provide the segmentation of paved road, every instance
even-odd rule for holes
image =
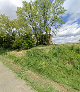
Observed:
[[[4,65],[0,62],[0,92],[34,92],[30,87],[26,85],[24,81],[17,78],[15,74]]]

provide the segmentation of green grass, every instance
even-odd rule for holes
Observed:
[[[37,73],[39,73],[44,76],[45,76],[51,80],[55,81],[62,84],[66,85],[72,88],[78,90],[76,91],[80,91],[80,44],[69,44],[71,45],[67,44],[69,45],[58,45],[50,46],[40,47],[36,47],[26,51],[26,55],[22,57],[18,57],[14,55],[8,54],[4,56],[7,57],[13,60],[14,63],[19,65],[25,69],[25,70],[28,69],[33,71]],[[57,92],[55,91],[43,91],[46,92]],[[37,91],[40,92],[44,92],[42,91]],[[3,52],[2,54],[4,55]],[[41,90],[40,87],[39,89]],[[52,90],[51,88],[50,90]]]
[[[37,74],[33,72],[29,74],[28,69],[24,70],[26,69],[22,68],[22,66],[19,66],[19,63],[14,63],[14,61],[16,61],[20,58],[16,58],[16,57],[12,55],[10,57],[9,52],[11,52],[11,51],[3,49],[0,49],[0,62],[3,62],[6,66],[7,64],[7,68],[8,66],[12,71],[13,69],[13,72],[17,74],[17,76],[26,81],[27,85],[30,85],[34,91],[34,92],[38,91],[36,92],[59,92],[56,88],[55,90],[55,86],[54,88],[50,83],[47,83],[44,78],[43,78],[38,75],[35,75],[36,78],[37,77],[39,76],[41,79],[42,80],[38,79],[35,80],[33,76],[34,76],[34,74]],[[45,81],[45,83],[43,82]]]

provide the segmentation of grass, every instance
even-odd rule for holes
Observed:
[[[38,91],[36,92],[60,92],[54,88],[50,83],[51,82],[47,82],[44,80],[46,79],[42,78],[42,76],[40,77],[39,75],[27,69],[25,70],[18,64],[16,63],[15,65],[14,60],[18,60],[13,56],[14,59],[12,61],[12,56],[10,60],[10,58],[8,58],[8,54],[6,53],[9,53],[13,55],[15,55],[15,52],[14,51],[10,51],[10,52],[6,50],[6,51],[2,49],[1,48],[0,55],[0,61],[4,63],[6,65],[12,70],[13,70],[13,72],[17,74],[17,76],[26,81],[27,85],[30,85],[34,91],[34,92]],[[20,53],[22,52],[17,52]],[[24,50],[23,52],[25,52]],[[43,82],[45,81],[45,83]],[[20,58],[20,55],[19,56]]]
[[[0,52],[1,56],[5,56],[4,57],[9,59],[13,61],[13,63],[17,65],[22,67],[22,70],[23,68],[26,72],[27,69],[44,76],[48,78],[49,79],[61,84],[66,85],[71,88],[77,90],[79,92],[80,90],[80,44],[69,44],[67,45],[57,45],[41,47],[36,47],[26,51],[27,52],[23,51],[21,52],[26,54],[18,54],[20,53],[15,51],[13,52],[8,52],[3,50]],[[48,87],[43,85],[42,86],[41,88],[41,84],[37,83],[32,80],[28,78],[24,78],[26,80],[30,82],[31,86],[33,86],[33,88],[34,88],[39,92],[55,92],[57,91],[50,86],[47,90],[46,88]],[[24,74],[20,72],[19,74],[18,72],[18,75],[23,76],[22,79],[24,76],[25,72]],[[35,85],[38,84],[40,85]],[[5,51],[5,55],[4,53]]]

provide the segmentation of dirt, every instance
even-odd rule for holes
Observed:
[[[32,88],[27,85],[26,84],[24,81],[16,77],[16,75],[4,65],[0,62],[0,92],[34,92]]]
[[[78,91],[67,86],[65,86],[62,84],[56,82],[43,77],[44,76],[42,76],[31,71],[28,71],[24,74],[27,74],[27,78],[29,76],[30,79],[36,81],[34,82],[39,83],[43,85],[50,85],[54,88],[60,92],[78,92]]]
[[[23,51],[14,51],[6,53],[17,57],[22,57],[26,55],[26,50],[21,50]]]

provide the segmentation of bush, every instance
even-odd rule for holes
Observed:
[[[16,37],[12,47],[14,49],[28,49],[33,47],[34,45],[34,39],[33,39],[31,34],[24,33],[26,34],[19,36]]]
[[[4,33],[0,33],[0,47],[7,48],[12,48],[13,40],[13,38],[10,34],[6,33],[2,32]]]
[[[1,32],[0,35],[0,47],[2,47],[8,49],[6,48],[13,49],[27,49],[31,48],[35,45],[35,41],[33,37],[32,38],[32,34],[28,33],[19,33],[21,32],[17,33],[18,32],[12,33],[14,32],[9,33]]]
[[[23,39],[20,38],[22,37],[17,37],[19,38],[16,38],[12,46],[13,49],[18,49],[22,48]]]
[[[51,37],[51,35],[49,34],[40,34],[37,39],[38,40],[36,44],[39,45],[48,45],[52,44]]]
[[[3,42],[3,38],[0,34],[0,47],[2,47]]]
[[[3,48],[12,48],[13,40],[12,36],[11,36],[8,34],[6,34],[3,39]]]
[[[23,44],[23,48],[25,49],[29,49],[33,47],[34,47],[35,43],[35,41],[33,37],[32,38],[32,34],[28,33],[30,34],[25,33],[23,36],[24,43]]]

